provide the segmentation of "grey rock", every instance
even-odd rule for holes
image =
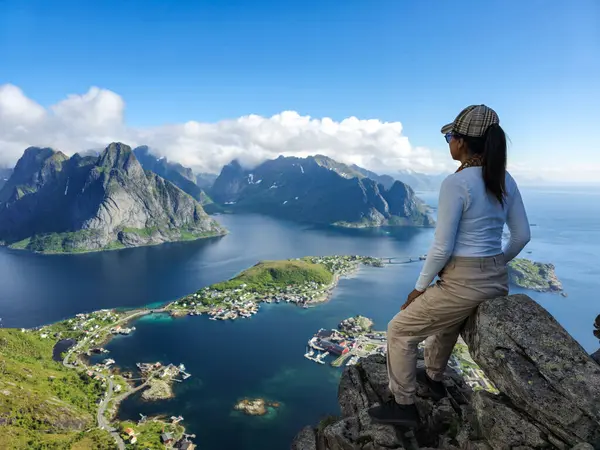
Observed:
[[[546,437],[546,433],[530,421],[521,413],[515,410],[508,402],[497,396],[484,391],[477,391],[473,397],[473,408],[476,414],[478,427],[481,435],[494,450],[501,450],[518,447],[535,448],[547,447],[551,445]]]
[[[571,450],[594,450],[594,448],[591,444],[587,443],[581,443],[574,446],[573,446]]]
[[[295,438],[291,446],[291,450],[316,450],[316,435],[315,431],[312,427],[308,426],[301,430]]]
[[[600,349],[598,350],[592,354],[591,355],[592,359],[594,359],[599,365],[600,363]]]
[[[580,442],[588,442],[600,447],[600,368],[583,349],[558,323],[546,310],[525,295],[512,295],[483,303],[464,329],[463,335],[473,357],[497,388],[508,397],[514,406],[554,433],[561,440],[570,445],[574,445]]]
[[[196,178],[191,168],[185,167],[178,163],[168,161],[166,157],[158,157],[146,146],[138,146],[133,151],[144,170],[150,171],[171,182],[198,201],[203,205],[211,202],[211,200],[201,187],[196,184]]]
[[[384,449],[399,449],[404,448],[399,439],[398,433],[392,426],[372,424],[366,408],[357,415],[346,418],[325,428],[323,432],[325,448],[332,450],[361,449],[371,449],[375,450]]]

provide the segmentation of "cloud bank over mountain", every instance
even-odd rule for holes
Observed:
[[[342,162],[358,165],[379,173],[393,174],[400,170],[408,169],[427,174],[451,173],[457,165],[447,156],[423,147],[413,145],[403,133],[402,123],[350,117],[338,122],[328,118],[316,118],[301,115],[294,111],[285,111],[270,117],[251,115],[212,123],[190,122],[149,127],[128,126],[125,117],[126,102],[116,92],[92,86],[86,93],[70,95],[52,106],[44,107],[29,97],[16,85],[0,84],[0,167],[14,165],[27,146],[47,146],[71,154],[88,150],[101,150],[112,141],[120,141],[132,146],[149,145],[153,153],[192,168],[197,172],[218,173],[223,166],[237,157],[247,168],[282,154],[286,156],[302,156],[323,154]],[[545,182],[560,183],[598,183],[600,168],[594,161],[567,160],[555,161],[548,159],[539,164],[520,162],[509,156],[509,169],[520,181],[536,185]]]
[[[13,165],[27,146],[49,146],[69,154],[86,150],[103,148],[112,141],[121,141],[133,146],[147,144],[157,154],[204,172],[218,172],[223,165],[237,157],[244,165],[251,166],[282,154],[289,156],[304,156],[319,153],[347,163],[355,163],[373,170],[391,171],[410,168],[423,173],[438,173],[452,168],[451,163],[434,157],[430,150],[412,145],[404,134],[401,122],[382,122],[376,119],[364,120],[352,117],[337,122],[329,118],[315,118],[301,115],[294,111],[285,111],[268,118],[254,115],[212,123],[190,122],[146,128],[128,126],[125,121],[125,102],[117,93],[94,86],[82,95],[71,95],[48,108],[43,107],[30,98],[17,86],[6,84],[0,87],[0,165]]]

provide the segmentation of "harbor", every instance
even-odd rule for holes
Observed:
[[[371,332],[372,323],[370,319],[360,316],[344,319],[338,326],[338,329],[327,330],[323,328],[317,331],[309,340],[307,344],[307,350],[304,356],[309,360],[324,365],[328,356],[336,357],[329,364],[334,367],[355,365],[363,358],[373,354],[386,354],[387,346],[385,332]]]

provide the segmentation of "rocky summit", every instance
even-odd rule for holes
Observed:
[[[305,158],[283,157],[267,161],[251,170],[246,170],[236,160],[224,167],[221,173],[212,186],[211,197],[231,211],[247,211],[272,215],[291,220],[346,227],[413,226],[431,226],[434,222],[427,212],[427,208],[410,187],[399,181],[387,180],[387,186],[364,175],[366,171],[360,171],[324,156],[317,155]]]
[[[145,172],[129,146],[119,143],[112,143],[98,156],[81,157],[77,154],[70,158],[60,152],[47,148],[28,148],[17,164],[11,177],[0,191],[0,241],[16,248],[52,253],[93,251],[162,243],[167,241],[188,240],[224,234],[223,228],[206,214],[199,203],[173,184],[151,172]]]
[[[421,418],[419,427],[414,430],[372,423],[367,412],[370,407],[390,399],[385,357],[378,354],[344,370],[339,387],[340,418],[325,420],[318,428],[306,427],[298,434],[292,445],[292,450],[368,450],[433,448],[464,449],[589,449],[600,448],[600,367],[548,312],[526,295],[512,295],[484,303],[466,325],[462,335],[473,357],[500,392],[498,396],[482,390],[472,391],[456,373],[449,369],[444,380],[449,396],[437,402],[417,396],[417,407]]]

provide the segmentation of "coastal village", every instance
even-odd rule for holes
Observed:
[[[125,326],[131,321],[144,315],[164,312],[160,310],[138,310],[122,312],[107,310],[78,314],[73,318],[34,330],[43,339],[56,339],[54,361],[61,361],[65,366],[79,371],[92,380],[99,382],[106,390],[104,395],[98,401],[98,426],[110,432],[118,443],[119,448],[133,449],[144,448],[160,448],[191,449],[195,448],[192,435],[185,434],[185,430],[180,423],[184,417],[172,417],[171,420],[142,418],[136,423],[128,421],[118,423],[116,428],[110,424],[117,412],[119,403],[132,394],[142,390],[141,398],[147,401],[156,401],[173,397],[172,385],[176,382],[181,383],[191,377],[183,364],[163,364],[159,362],[137,364],[137,373],[121,372],[116,366],[116,361],[108,356],[109,352],[102,346],[115,336],[126,336],[136,331],[135,327]],[[22,332],[31,332],[23,328]]]
[[[286,261],[262,262],[229,281],[204,288],[193,294],[172,303],[167,308],[172,316],[209,314],[211,320],[234,320],[240,318],[249,318],[258,312],[261,303],[290,303],[306,308],[328,300],[340,277],[348,276],[356,271],[360,265],[383,267],[382,259],[360,256],[327,256],[325,257],[309,257]],[[302,273],[305,277],[295,277],[295,273]]]
[[[174,417],[170,420],[141,418],[138,422],[113,422],[119,403],[128,396],[143,389],[142,398],[147,401],[172,398],[172,384],[183,382],[191,376],[183,364],[137,363],[137,374],[130,372],[120,373],[115,360],[109,357],[104,345],[115,336],[126,336],[135,332],[136,328],[127,324],[147,314],[169,314],[173,317],[207,314],[211,320],[232,320],[249,318],[259,311],[261,304],[290,303],[306,308],[328,300],[339,279],[352,274],[362,265],[380,267],[384,265],[382,259],[359,256],[325,256],[261,262],[228,281],[203,288],[192,294],[161,307],[125,311],[107,310],[78,314],[74,317],[32,330],[21,329],[23,333],[36,332],[40,338],[57,341],[53,358],[67,367],[81,372],[102,384],[106,390],[105,394],[98,402],[98,427],[110,431],[121,448],[194,448],[193,435],[187,435],[181,423],[183,416]],[[372,330],[373,322],[366,317],[358,316],[343,320],[335,330],[319,329],[308,341],[304,355],[307,360],[321,364],[329,363],[335,367],[357,364],[363,358],[372,354],[386,354],[387,344],[386,333]],[[448,364],[460,374],[472,388],[498,392],[471,358],[465,343],[459,340]],[[263,415],[279,407],[279,403],[258,399],[242,399],[233,408],[249,415]],[[537,285],[550,282],[557,286],[553,270],[521,271],[519,285]]]
[[[166,399],[173,397],[172,387],[174,382],[183,382],[191,376],[183,364],[177,365],[158,362],[137,364],[137,374],[130,372],[120,373],[115,360],[105,356],[110,352],[103,347],[112,337],[129,335],[137,329],[127,324],[144,315],[168,313],[172,316],[208,314],[212,320],[248,318],[257,313],[261,303],[290,303],[304,307],[328,300],[340,277],[349,275],[357,270],[361,264],[382,268],[383,264],[378,258],[355,256],[329,256],[260,263],[232,280],[209,287],[169,304],[162,308],[126,311],[102,310],[89,313],[81,313],[72,318],[36,329],[40,338],[57,340],[54,359],[62,362],[67,367],[80,371],[92,379],[101,382],[107,391],[98,403],[98,426],[111,432],[121,448],[146,448],[149,441],[157,445],[148,448],[194,448],[193,435],[187,435],[180,423],[184,417],[172,417],[171,421],[143,418],[136,423],[121,421],[116,429],[110,423],[116,413],[119,403],[131,394],[143,390],[142,398],[147,401]],[[278,408],[278,402],[265,402],[261,399],[244,399],[233,407],[249,415],[260,415]]]

